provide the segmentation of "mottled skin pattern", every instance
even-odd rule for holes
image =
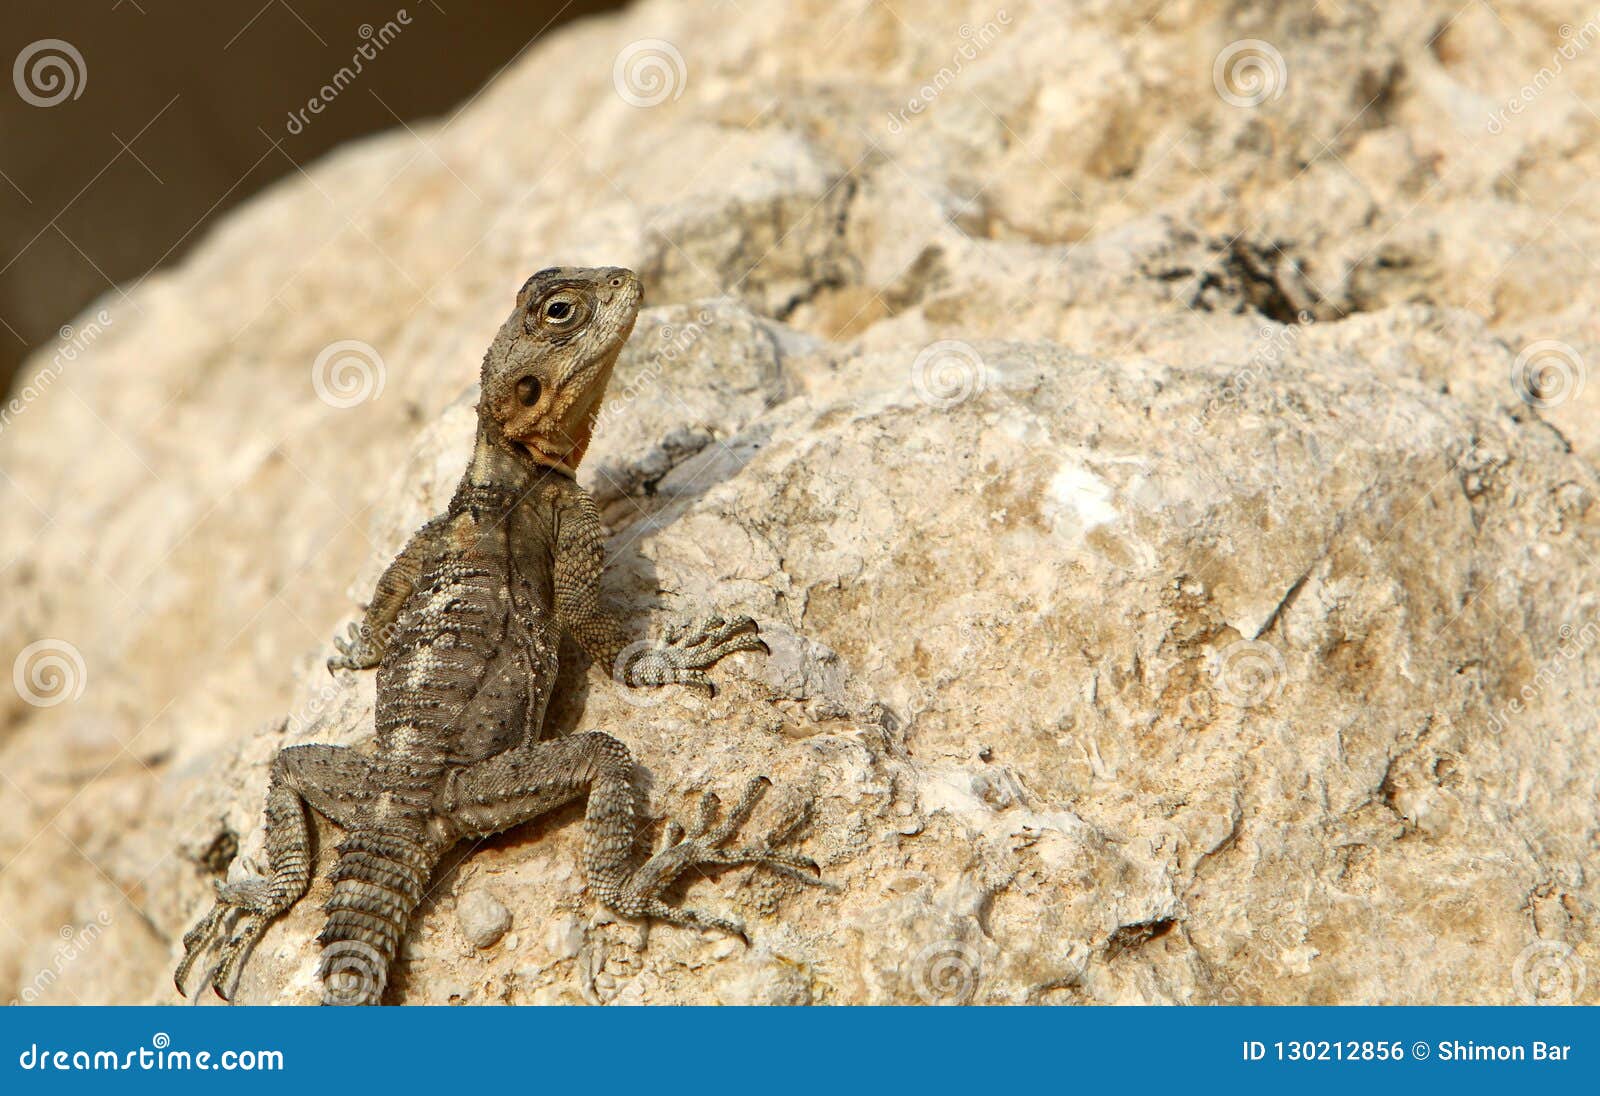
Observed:
[[[244,961],[269,924],[306,893],[313,864],[306,806],[346,831],[332,873],[321,973],[327,1003],[378,1003],[410,917],[443,855],[459,840],[497,833],[587,794],[583,859],[589,885],[601,901],[618,913],[744,934],[732,920],[663,903],[660,893],[692,865],[764,863],[809,880],[817,870],[811,860],[764,844],[734,849],[721,848],[749,816],[768,781],[757,777],[721,826],[714,796],[706,795],[692,832],[670,825],[665,849],[637,867],[630,751],[607,733],[588,733],[541,741],[540,733],[556,677],[560,631],[565,627],[591,658],[631,688],[683,684],[711,689],[705,670],[733,652],[765,649],[750,619],[711,617],[698,627],[669,631],[665,644],[635,653],[629,632],[602,610],[599,593],[604,537],[593,501],[575,480],[612,367],[637,315],[642,290],[628,270],[557,268],[530,277],[485,357],[475,454],[446,512],[423,525],[383,575],[363,620],[329,663],[330,670],[377,668],[376,749],[370,754],[322,744],[286,748],[273,761],[266,806],[267,876],[219,886],[216,905],[185,938],[186,953],[175,975],[180,992],[194,961],[220,941],[219,956],[203,980],[230,998]]]

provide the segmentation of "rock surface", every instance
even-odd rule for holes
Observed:
[[[476,889],[465,892],[456,902],[457,922],[462,934],[473,947],[481,949],[490,948],[504,938],[512,923],[510,911],[499,899],[485,890]]]
[[[608,918],[585,892],[576,808],[463,852],[439,876],[392,983],[395,1002],[1050,1003],[1600,1002],[1600,795],[1598,409],[1596,277],[1600,69],[1568,63],[1516,114],[1504,107],[1564,47],[1600,39],[1551,3],[1292,6],[1269,16],[1252,4],[919,5],[914,27],[886,8],[795,1],[743,21],[679,1],[578,24],[536,46],[450,121],[348,148],[244,207],[187,261],[77,321],[59,362],[36,357],[0,438],[0,552],[10,580],[1,634],[17,688],[0,696],[0,985],[26,1001],[167,1002],[178,941],[220,876],[261,858],[260,801],[272,752],[295,742],[359,743],[370,735],[372,676],[326,676],[328,643],[408,533],[448,499],[469,442],[477,360],[527,272],[556,262],[630,264],[650,296],[584,471],[613,530],[610,596],[639,620],[726,605],[762,620],[774,654],[725,662],[719,696],[621,695],[599,671],[570,667],[557,729],[609,729],[635,750],[657,820],[763,772],[777,785],[752,825],[794,823],[832,889],[743,869],[688,883],[687,899],[743,917],[753,944]],[[313,1001],[321,884],[262,941],[240,991],[244,1002]],[[520,930],[481,950],[461,917],[490,889]]]

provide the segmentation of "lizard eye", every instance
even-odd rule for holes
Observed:
[[[585,323],[588,317],[588,310],[584,298],[570,290],[556,290],[530,308],[525,324],[527,332],[533,333],[542,328],[547,331],[560,334],[575,331]]]
[[[542,386],[538,379],[532,376],[524,376],[516,383],[516,394],[519,401],[525,406],[531,407],[537,403],[542,391]]]

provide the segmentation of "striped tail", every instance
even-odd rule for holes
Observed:
[[[319,975],[324,985],[323,1004],[379,1004],[387,984],[390,965],[403,938],[409,918],[422,898],[437,857],[422,844],[408,837],[378,832],[351,833],[338,847],[339,855],[332,875],[333,889],[325,908],[330,915],[318,940],[323,946]]]

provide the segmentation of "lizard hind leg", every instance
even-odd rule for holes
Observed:
[[[817,882],[817,865],[806,857],[771,847],[769,842],[733,849],[723,847],[750,816],[770,782],[761,776],[751,781],[738,804],[719,825],[717,797],[709,793],[701,799],[698,819],[687,837],[676,822],[668,827],[668,845],[641,866],[632,867],[636,831],[631,757],[625,745],[608,734],[593,732],[533,743],[496,756],[459,772],[447,787],[438,809],[462,834],[485,835],[508,829],[587,793],[583,860],[588,883],[602,904],[627,917],[648,917],[688,926],[714,928],[743,937],[743,926],[723,917],[667,904],[660,896],[684,872],[699,865],[767,864],[809,882]]]
[[[767,865],[807,884],[820,884],[818,865],[808,857],[772,846],[770,840],[735,848],[724,847],[746,822],[771,783],[766,777],[755,777],[748,783],[740,800],[720,824],[716,821],[721,803],[713,791],[701,796],[695,824],[686,833],[678,823],[668,823],[663,848],[632,873],[620,895],[607,903],[623,914],[649,917],[691,927],[713,928],[748,939],[740,923],[691,909],[671,906],[661,900],[661,895],[688,869],[701,866]]]
[[[185,983],[196,961],[222,940],[217,962],[207,970],[198,989],[210,986],[226,1001],[233,997],[243,965],[271,922],[294,904],[308,890],[312,859],[306,804],[335,823],[348,828],[358,823],[365,812],[362,799],[371,763],[351,750],[319,745],[284,748],[274,759],[266,803],[266,843],[271,875],[218,884],[215,906],[184,936],[185,953],[173,976],[179,994],[186,995]]]

